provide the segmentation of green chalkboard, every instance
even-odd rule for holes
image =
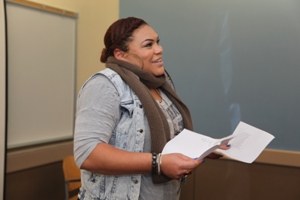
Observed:
[[[275,139],[269,144],[268,148],[296,151],[300,151],[300,105],[300,77],[300,1],[294,0],[267,0],[263,1],[257,0],[246,1],[222,0],[205,1],[191,0],[182,1],[164,0],[143,1],[121,0],[120,5],[120,17],[136,16],[144,19],[154,28],[159,35],[164,49],[163,56],[165,67],[174,79],[176,90],[192,111],[195,131],[215,137],[221,137],[231,134],[240,120],[264,130],[274,135]]]

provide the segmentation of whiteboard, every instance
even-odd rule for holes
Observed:
[[[8,123],[7,131],[8,143],[8,148],[13,148],[67,139],[73,136],[75,98],[76,41],[77,18],[62,15],[25,6],[7,2],[6,6],[7,12],[7,36],[8,52],[8,113],[7,117]]]

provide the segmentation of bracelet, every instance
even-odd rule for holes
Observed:
[[[157,161],[158,167],[157,174],[160,175],[161,175],[161,162],[162,156],[160,152],[157,157]]]
[[[152,155],[152,174],[158,174],[158,167],[157,158],[157,154],[153,152]]]
[[[152,155],[152,174],[162,175],[161,174],[161,167],[162,157],[161,153],[157,154],[153,152]]]

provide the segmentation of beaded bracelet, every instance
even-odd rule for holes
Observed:
[[[161,153],[157,154],[153,152],[152,155],[152,174],[162,175],[161,174]]]
[[[158,174],[158,168],[157,155],[154,151],[152,154],[152,174]]]

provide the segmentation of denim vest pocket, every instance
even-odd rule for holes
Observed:
[[[132,99],[131,101],[123,102],[122,101],[120,105],[121,107],[121,117],[120,117],[121,119],[123,115],[128,114],[129,117],[132,118],[132,115],[134,110],[133,103],[134,103]]]

